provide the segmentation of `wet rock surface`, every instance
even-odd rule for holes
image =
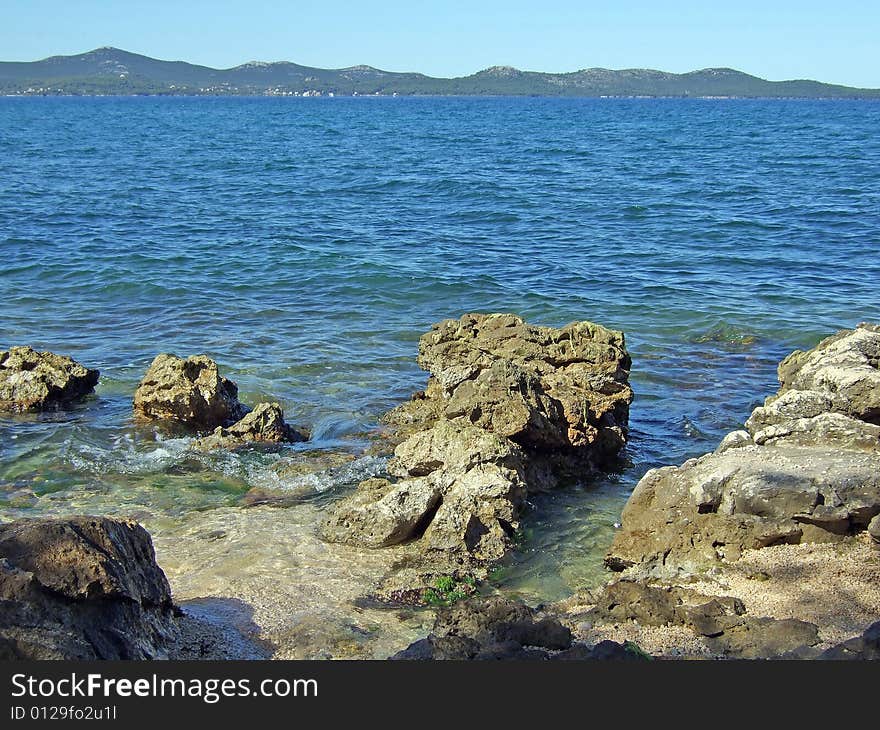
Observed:
[[[176,421],[202,432],[212,430],[209,434],[194,441],[191,448],[203,451],[215,449],[234,449],[253,444],[276,444],[309,440],[309,434],[303,429],[296,429],[285,422],[282,408],[279,403],[260,403],[252,411],[238,400],[238,387],[234,382],[220,375],[217,363],[204,355],[191,356],[185,359],[172,354],[162,353],[154,359],[135,392],[133,406],[136,418],[149,421]]]
[[[289,425],[285,421],[282,407],[277,403],[272,403],[260,403],[255,408],[229,427],[218,426],[210,435],[196,440],[191,447],[200,450],[209,450],[217,448],[233,449],[255,443],[272,444],[308,441],[308,434]]]
[[[743,550],[785,543],[834,541],[866,530],[880,512],[880,429],[877,424],[880,393],[880,331],[875,325],[863,325],[828,338],[808,352],[796,351],[779,365],[780,391],[752,413],[745,428],[727,437],[715,452],[676,466],[652,470],[640,481],[623,511],[622,529],[616,536],[605,562],[615,570],[646,565],[665,573],[698,568],[719,560],[736,560]]]
[[[77,517],[66,519],[25,519],[0,526],[0,657],[6,659],[164,659],[179,636],[168,581],[156,562],[149,534],[134,522],[96,517]]]
[[[39,352],[30,347],[13,347],[6,351],[0,351],[0,411],[21,413],[61,408],[93,392],[99,378],[99,371],[87,368],[70,358],[49,352]]]

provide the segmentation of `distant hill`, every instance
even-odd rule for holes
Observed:
[[[690,97],[836,98],[880,99],[880,89],[860,89],[805,80],[772,82],[728,68],[715,68],[677,74],[647,69],[614,70],[593,68],[567,73],[530,72],[499,65],[465,77],[438,78],[416,73],[387,72],[368,66],[333,69],[312,68],[288,62],[252,62],[227,69],[216,69],[180,61],[164,61],[106,46],[77,56],[55,56],[35,62],[0,62],[0,95],[125,95],[142,94],[187,95],[486,95],[597,97],[605,96]]]

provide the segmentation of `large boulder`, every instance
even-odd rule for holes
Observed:
[[[66,519],[22,519],[0,527],[0,659],[148,659],[165,658],[178,633],[168,580],[156,563],[150,535],[134,522],[96,517],[75,517]]]
[[[716,451],[678,466],[651,470],[639,481],[624,510],[620,529],[605,560],[609,567],[619,570],[638,565],[668,572],[698,569],[718,560],[736,560],[744,549],[778,544],[837,540],[869,528],[880,513],[880,410],[880,330],[874,325],[863,325],[828,338],[808,352],[796,351],[779,365],[780,390],[752,413],[744,430],[728,435]]]
[[[203,354],[184,359],[172,354],[162,353],[154,359],[140,383],[134,395],[134,411],[136,416],[149,420],[175,420],[199,429],[212,429],[231,425],[245,416],[247,410],[238,400],[238,389],[235,383],[220,375],[217,363]]]
[[[510,551],[528,490],[546,490],[565,478],[581,479],[616,454],[625,443],[631,390],[627,384],[630,365],[623,334],[588,322],[576,322],[560,329],[532,326],[511,314],[471,314],[438,323],[420,339],[418,363],[430,373],[426,389],[382,418],[392,429],[397,446],[388,466],[388,479],[369,480],[334,506],[322,529],[323,539],[361,546],[380,547],[413,542],[421,555],[385,578],[376,596],[395,601],[419,600],[437,579],[473,580],[485,577],[487,566]]]
[[[600,463],[615,455],[626,442],[629,405],[634,397],[627,381],[631,363],[622,333],[588,322],[576,322],[561,328],[531,326],[513,314],[469,314],[457,319],[443,320],[420,339],[418,364],[432,374],[425,390],[412,401],[387,414],[384,421],[411,431],[425,427],[438,418],[465,418],[476,425],[510,439],[528,450],[562,453],[575,450],[585,463]]]
[[[86,368],[71,358],[48,352],[39,352],[30,347],[13,347],[6,351],[0,351],[0,411],[23,412],[53,409],[66,406],[77,399],[93,392],[99,378],[99,370]]]

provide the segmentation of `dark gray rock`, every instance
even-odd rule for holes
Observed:
[[[0,653],[1,659],[164,659],[177,636],[175,612],[167,579],[156,563],[150,535],[134,522],[95,517],[75,517],[67,519],[24,519],[0,526]]]

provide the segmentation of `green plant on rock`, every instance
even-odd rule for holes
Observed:
[[[457,581],[451,576],[442,576],[437,578],[432,588],[427,588],[423,593],[423,599],[428,605],[437,606],[449,606],[467,597],[472,592],[476,583],[475,579],[469,576]]]

